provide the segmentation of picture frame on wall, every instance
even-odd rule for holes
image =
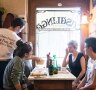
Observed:
[[[93,9],[96,5],[96,0],[92,0],[92,3]]]

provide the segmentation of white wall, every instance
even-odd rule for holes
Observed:
[[[21,14],[25,14],[25,1],[27,0],[0,0],[1,7],[2,6],[8,11],[6,12],[11,12],[15,14],[19,14],[17,15]]]

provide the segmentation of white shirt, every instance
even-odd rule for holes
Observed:
[[[85,85],[85,86],[89,85],[92,81],[92,77],[94,69],[96,69],[96,60],[92,60],[91,57],[88,61],[87,70],[86,74],[87,76],[87,81]]]
[[[14,58],[13,57],[13,52],[16,47],[16,41],[20,40],[20,37],[14,32],[8,29],[2,28],[0,28],[0,60],[4,59],[3,60]]]

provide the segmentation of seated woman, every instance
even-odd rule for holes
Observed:
[[[22,89],[23,87],[24,89],[25,90],[27,90],[27,83],[26,85],[22,87],[21,82],[22,81],[26,81],[27,79],[24,73],[24,69],[25,65],[24,66],[25,63],[24,62],[25,60],[29,60],[33,58],[37,58],[33,56],[32,53],[33,53],[31,45],[28,43],[23,43],[20,39],[19,42],[18,40],[16,44],[17,46],[17,47],[15,51],[16,51],[15,54],[16,56],[10,61],[6,67],[5,71],[4,72],[3,82],[3,86],[5,89],[6,90],[24,90]],[[36,59],[34,60],[38,60],[40,59]]]
[[[72,86],[73,90],[75,89],[79,82],[81,80],[85,73],[86,69],[86,64],[85,59],[83,53],[81,53],[77,51],[77,47],[78,45],[76,41],[73,40],[68,43],[68,48],[66,49],[66,53],[64,58],[62,66],[65,67],[67,65],[69,65],[69,68],[71,72],[75,77],[76,75],[76,80],[73,81]]]
[[[29,76],[31,71],[32,71],[33,68],[32,63],[33,60],[37,62],[35,63],[38,63],[42,61],[43,62],[45,61],[41,58],[34,55],[32,55],[32,58],[28,60],[26,60],[24,61],[25,67],[24,74],[25,72],[26,77],[28,77]],[[17,49],[15,49],[13,55],[14,58],[16,55]],[[33,49],[33,46],[31,42],[28,42],[31,46]]]

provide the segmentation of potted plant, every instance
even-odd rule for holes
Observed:
[[[4,7],[0,7],[0,15],[3,15],[6,11]]]

